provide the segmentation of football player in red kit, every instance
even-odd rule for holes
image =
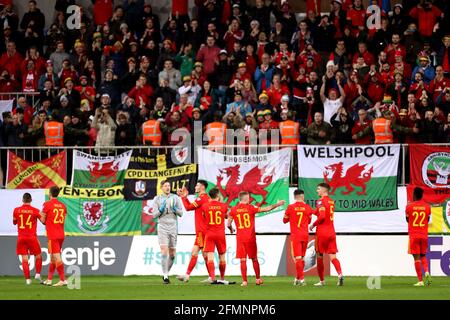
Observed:
[[[317,202],[316,209],[317,219],[310,228],[312,232],[316,226],[317,227],[315,243],[316,244],[317,262],[317,268],[320,280],[315,286],[325,286],[324,274],[323,254],[328,254],[332,263],[336,270],[338,275],[338,286],[343,286],[344,282],[344,277],[343,277],[339,260],[335,257],[338,251],[336,243],[336,235],[334,227],[334,214],[335,202],[327,195],[331,187],[325,183],[320,183],[317,187],[317,193],[320,198]]]
[[[413,286],[424,286],[422,274],[422,267],[425,273],[426,281],[427,286],[431,284],[431,278],[428,267],[428,262],[426,258],[426,254],[428,246],[428,225],[431,213],[431,208],[429,204],[422,200],[423,194],[423,188],[416,187],[413,192],[413,201],[406,206],[406,220],[408,223],[409,245],[408,253],[413,255],[415,268],[419,282]]]
[[[177,193],[181,198],[184,206],[187,211],[195,210],[195,226],[196,236],[194,245],[192,251],[191,257],[186,274],[177,276],[177,279],[184,282],[188,282],[192,271],[197,263],[199,251],[203,251],[203,257],[206,264],[207,257],[203,249],[206,231],[206,224],[202,209],[202,205],[210,201],[206,191],[208,185],[207,181],[203,180],[198,180],[195,188],[195,192],[199,196],[192,202],[190,202],[187,197],[188,195],[188,191],[185,187],[181,190],[178,190]],[[209,278],[204,281],[212,282]]]
[[[260,276],[260,266],[257,257],[257,248],[255,226],[255,219],[256,213],[270,211],[285,204],[284,200],[279,201],[275,204],[264,207],[257,207],[250,204],[250,196],[248,192],[244,191],[239,193],[239,202],[236,206],[232,208],[228,220],[228,227],[233,234],[234,230],[232,224],[233,220],[237,228],[236,239],[237,250],[236,248],[236,258],[240,260],[241,272],[243,281],[241,286],[247,286],[247,256],[252,260],[256,278],[256,285],[261,285],[263,282]]]
[[[304,191],[298,189],[294,191],[294,196],[295,202],[287,207],[283,220],[284,224],[290,222],[291,244],[292,255],[295,259],[296,271],[296,277],[293,284],[302,286],[306,285],[304,278],[304,268],[305,264],[304,259],[308,243],[308,239],[309,235],[308,228],[313,210],[309,205],[304,202]]]
[[[29,255],[35,255],[35,264],[36,270],[35,279],[42,282],[40,274],[42,267],[41,247],[36,233],[37,221],[41,217],[38,209],[31,206],[32,198],[30,193],[24,193],[22,199],[23,205],[14,209],[13,218],[13,224],[17,225],[18,235],[16,251],[16,255],[21,256],[22,262],[22,267],[24,275],[26,279],[26,284],[30,285],[31,283],[29,265]]]
[[[50,200],[44,203],[40,219],[42,223],[46,225],[46,229],[48,241],[48,251],[51,256],[51,262],[49,268],[49,272],[47,280],[43,283],[46,285],[52,285],[53,274],[56,268],[61,281],[52,286],[63,286],[67,285],[64,274],[64,265],[61,258],[62,246],[65,238],[64,227],[65,219],[67,214],[67,210],[65,205],[57,199],[60,191],[59,187],[54,186],[49,189]]]
[[[225,222],[229,208],[227,204],[221,202],[220,192],[218,188],[214,188],[209,191],[210,201],[202,206],[203,214],[206,220],[206,231],[204,252],[207,254],[207,267],[209,276],[213,283],[230,284],[224,278],[226,267],[225,253],[226,253]],[[216,281],[215,276],[214,253],[216,247],[219,255],[219,262],[220,280]]]

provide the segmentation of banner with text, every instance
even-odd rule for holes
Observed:
[[[68,214],[66,219],[65,228],[66,235],[81,235],[88,236],[93,235],[98,236],[102,235],[113,236],[136,235],[141,234],[142,201],[136,201],[130,202],[124,201],[123,192],[123,187],[119,186],[105,189],[89,189],[77,188],[66,186],[61,189],[59,199],[67,206]]]
[[[74,150],[73,155],[72,186],[79,188],[107,188],[115,186],[122,185],[124,180],[125,172],[128,166],[132,152],[131,150],[116,156],[97,156]]]
[[[379,211],[397,209],[397,175],[400,145],[347,146],[310,146],[298,145],[298,160],[299,188],[305,190],[305,197],[310,205],[315,206],[315,202],[318,198],[316,188],[319,183],[324,182],[330,185],[330,195],[336,202],[336,211]]]
[[[47,159],[37,162],[26,161],[12,152],[8,150],[7,167],[7,189],[40,189],[49,188],[56,185],[60,187],[66,185],[66,152],[64,151]]]
[[[227,204],[232,205],[238,203],[238,196],[241,191],[246,191],[250,193],[251,202],[257,205],[275,204],[279,199],[288,202],[289,198],[289,181],[291,149],[286,148],[281,150],[265,154],[232,156],[214,152],[207,150],[199,149],[199,179],[206,180],[209,184],[208,190],[216,185],[219,189]],[[284,205],[269,213],[270,214],[285,209]],[[259,214],[260,217],[265,214]]]
[[[161,181],[167,180],[171,183],[172,191],[173,192],[180,188],[186,187],[193,194],[197,175],[197,164],[175,164],[172,160],[170,154],[165,154],[154,156],[150,156],[135,152],[131,157],[128,167],[125,174],[124,187],[125,200],[148,200],[152,199],[161,192],[159,185]]]
[[[450,168],[450,147],[428,145],[414,144],[409,146],[410,150],[410,170],[411,184],[408,189],[412,189],[416,186],[422,187],[424,190],[424,200],[431,203],[440,204],[450,197],[450,186],[449,182]],[[413,199],[409,195],[413,193],[408,192],[408,201]]]

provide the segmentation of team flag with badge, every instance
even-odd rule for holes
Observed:
[[[79,188],[106,188],[123,185],[124,178],[126,169],[128,168],[132,152],[131,150],[116,156],[97,156],[74,150],[73,155],[72,186]]]
[[[450,169],[450,147],[417,144],[413,144],[409,146],[410,154],[410,177],[411,183],[408,187],[408,200],[412,200],[412,190],[417,186],[424,188],[424,200],[431,203],[438,204],[450,198],[450,185],[449,181]]]
[[[397,199],[397,176],[400,145],[388,145],[358,146],[314,146],[298,145],[298,164],[299,188],[305,190],[305,199],[310,205],[315,206],[315,202],[318,198],[316,190],[318,184],[324,182],[330,185],[330,196],[335,202],[335,211],[376,211],[393,210],[398,208]]]
[[[171,184],[172,192],[178,189],[185,187],[193,194],[197,175],[197,164],[184,164],[179,162],[176,157],[172,159],[171,153],[151,156],[137,152],[133,152],[127,169],[125,173],[124,188],[125,200],[149,200],[154,198],[161,191],[159,186],[162,180],[168,180]]]
[[[291,149],[287,148],[263,154],[247,155],[227,155],[203,149],[199,149],[199,178],[207,181],[209,185],[208,189],[217,186],[221,193],[225,202],[229,205],[235,205],[238,201],[238,196],[241,191],[246,191],[250,193],[251,202],[255,205],[267,205],[274,204],[279,200],[285,200],[288,204],[289,196],[289,180]],[[268,213],[258,215],[261,216],[284,210],[286,205],[278,208]]]
[[[124,201],[122,186],[102,189],[89,189],[66,186],[62,188],[58,199],[66,205],[68,212],[65,224],[65,234],[71,236],[122,236],[141,235],[142,201],[134,201],[132,202]]]
[[[7,166],[6,189],[45,189],[56,185],[60,187],[66,185],[66,151],[62,151],[56,155],[44,160],[37,162],[27,161],[10,151],[8,151]]]

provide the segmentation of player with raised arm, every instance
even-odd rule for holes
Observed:
[[[423,196],[423,189],[419,187],[416,187],[413,192],[413,202],[411,202],[407,205],[405,210],[406,214],[406,220],[408,223],[409,245],[408,253],[413,255],[415,268],[419,282],[413,285],[416,286],[424,286],[422,274],[422,267],[425,273],[426,284],[431,285],[431,277],[429,273],[428,262],[426,258],[426,254],[428,246],[428,225],[431,214],[431,208],[429,204],[422,200]]]
[[[177,279],[181,281],[188,282],[192,271],[196,265],[198,259],[198,255],[200,251],[202,251],[205,264],[207,260],[207,257],[203,250],[204,246],[204,242],[206,230],[206,225],[204,215],[203,217],[202,205],[208,202],[209,198],[206,192],[208,185],[207,181],[203,180],[198,180],[195,187],[195,191],[198,195],[196,199],[191,203],[187,197],[188,195],[188,191],[185,187],[181,190],[178,190],[177,193],[181,198],[184,206],[187,211],[195,210],[195,226],[196,236],[194,246],[193,246],[191,258],[188,266],[186,274],[177,276]],[[204,281],[211,282],[210,278]]]
[[[255,217],[258,212],[267,212],[285,204],[285,200],[280,200],[275,204],[264,207],[257,207],[250,204],[250,196],[248,192],[244,191],[239,193],[239,203],[231,209],[227,224],[231,233],[235,233],[231,223],[234,221],[236,228],[236,259],[240,259],[240,264],[242,279],[243,281],[241,286],[248,286],[247,275],[247,256],[252,260],[256,278],[256,285],[261,285],[263,282],[260,276],[260,267],[257,256],[257,249],[255,225]]]
[[[64,230],[64,225],[67,212],[66,206],[57,199],[60,191],[60,188],[56,186],[52,186],[49,191],[50,200],[44,203],[40,219],[42,223],[46,225],[46,229],[48,241],[48,251],[51,256],[51,260],[49,268],[48,277],[44,284],[50,286],[52,285],[53,274],[56,268],[61,281],[52,286],[66,286],[67,282],[64,275],[64,265],[61,258],[61,253],[65,235]]]
[[[158,239],[161,251],[161,263],[163,274],[163,284],[171,284],[168,276],[175,259],[176,251],[178,228],[177,221],[177,217],[181,217],[183,213],[181,201],[178,196],[170,193],[171,189],[170,181],[165,180],[160,183],[162,194],[155,196],[153,204],[153,217],[158,219]]]
[[[308,236],[309,238],[308,228],[313,210],[309,205],[304,202],[304,191],[299,189],[294,191],[294,198],[295,202],[287,207],[283,220],[284,223],[290,223],[291,242],[291,248],[292,254],[295,260],[296,272],[296,277],[293,284],[303,286],[307,285],[304,279],[304,271],[305,263],[304,259],[308,243]]]
[[[213,188],[209,191],[210,201],[202,205],[203,214],[206,220],[206,231],[204,252],[207,254],[207,267],[210,278],[214,284],[229,284],[229,282],[224,279],[226,267],[226,262],[225,257],[226,249],[225,222],[229,208],[227,204],[221,202],[221,196],[218,188]],[[219,262],[220,280],[215,280],[214,252],[216,247],[219,255]]]
[[[344,280],[339,260],[335,257],[338,251],[336,241],[336,235],[334,227],[334,214],[335,202],[327,195],[331,187],[325,183],[320,183],[317,187],[317,191],[318,195],[321,199],[317,201],[316,208],[317,220],[310,226],[310,231],[313,231],[315,227],[317,227],[315,243],[316,244],[317,260],[317,268],[320,280],[315,286],[325,286],[324,275],[323,255],[328,254],[330,259],[336,270],[338,275],[338,286],[343,286]]]
[[[32,198],[30,193],[24,193],[22,199],[23,205],[14,209],[13,216],[13,224],[17,225],[18,235],[16,250],[16,254],[22,258],[22,267],[27,286],[31,284],[29,265],[29,255],[35,255],[35,266],[36,270],[35,279],[42,283],[41,277],[40,275],[42,267],[41,247],[36,232],[37,224],[37,220],[41,217],[38,209],[31,206]]]

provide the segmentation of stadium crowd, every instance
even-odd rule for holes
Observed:
[[[449,142],[450,118],[450,5],[448,1],[406,0],[392,6],[392,12],[383,12],[379,29],[368,28],[369,17],[361,0],[329,0],[329,13],[325,14],[305,0],[308,9],[304,18],[295,15],[289,2],[255,0],[255,6],[236,0],[196,0],[192,12],[188,10],[188,0],[174,0],[169,18],[164,22],[144,0],[92,0],[93,10],[81,9],[81,24],[75,29],[70,27],[74,17],[65,12],[69,5],[77,4],[75,0],[56,0],[55,19],[47,29],[44,16],[34,0],[28,1],[28,11],[20,20],[14,9],[14,0],[4,1],[0,11],[0,99],[7,99],[6,92],[24,92],[17,100],[11,113],[5,112],[0,127],[0,146],[97,146],[166,145],[179,143],[170,136],[177,129],[193,130],[193,121],[202,121],[203,129],[209,131],[209,144],[224,144],[224,129],[241,129],[249,137],[251,130],[278,129],[283,144],[344,144]],[[39,104],[34,108],[27,93],[39,92]]]

